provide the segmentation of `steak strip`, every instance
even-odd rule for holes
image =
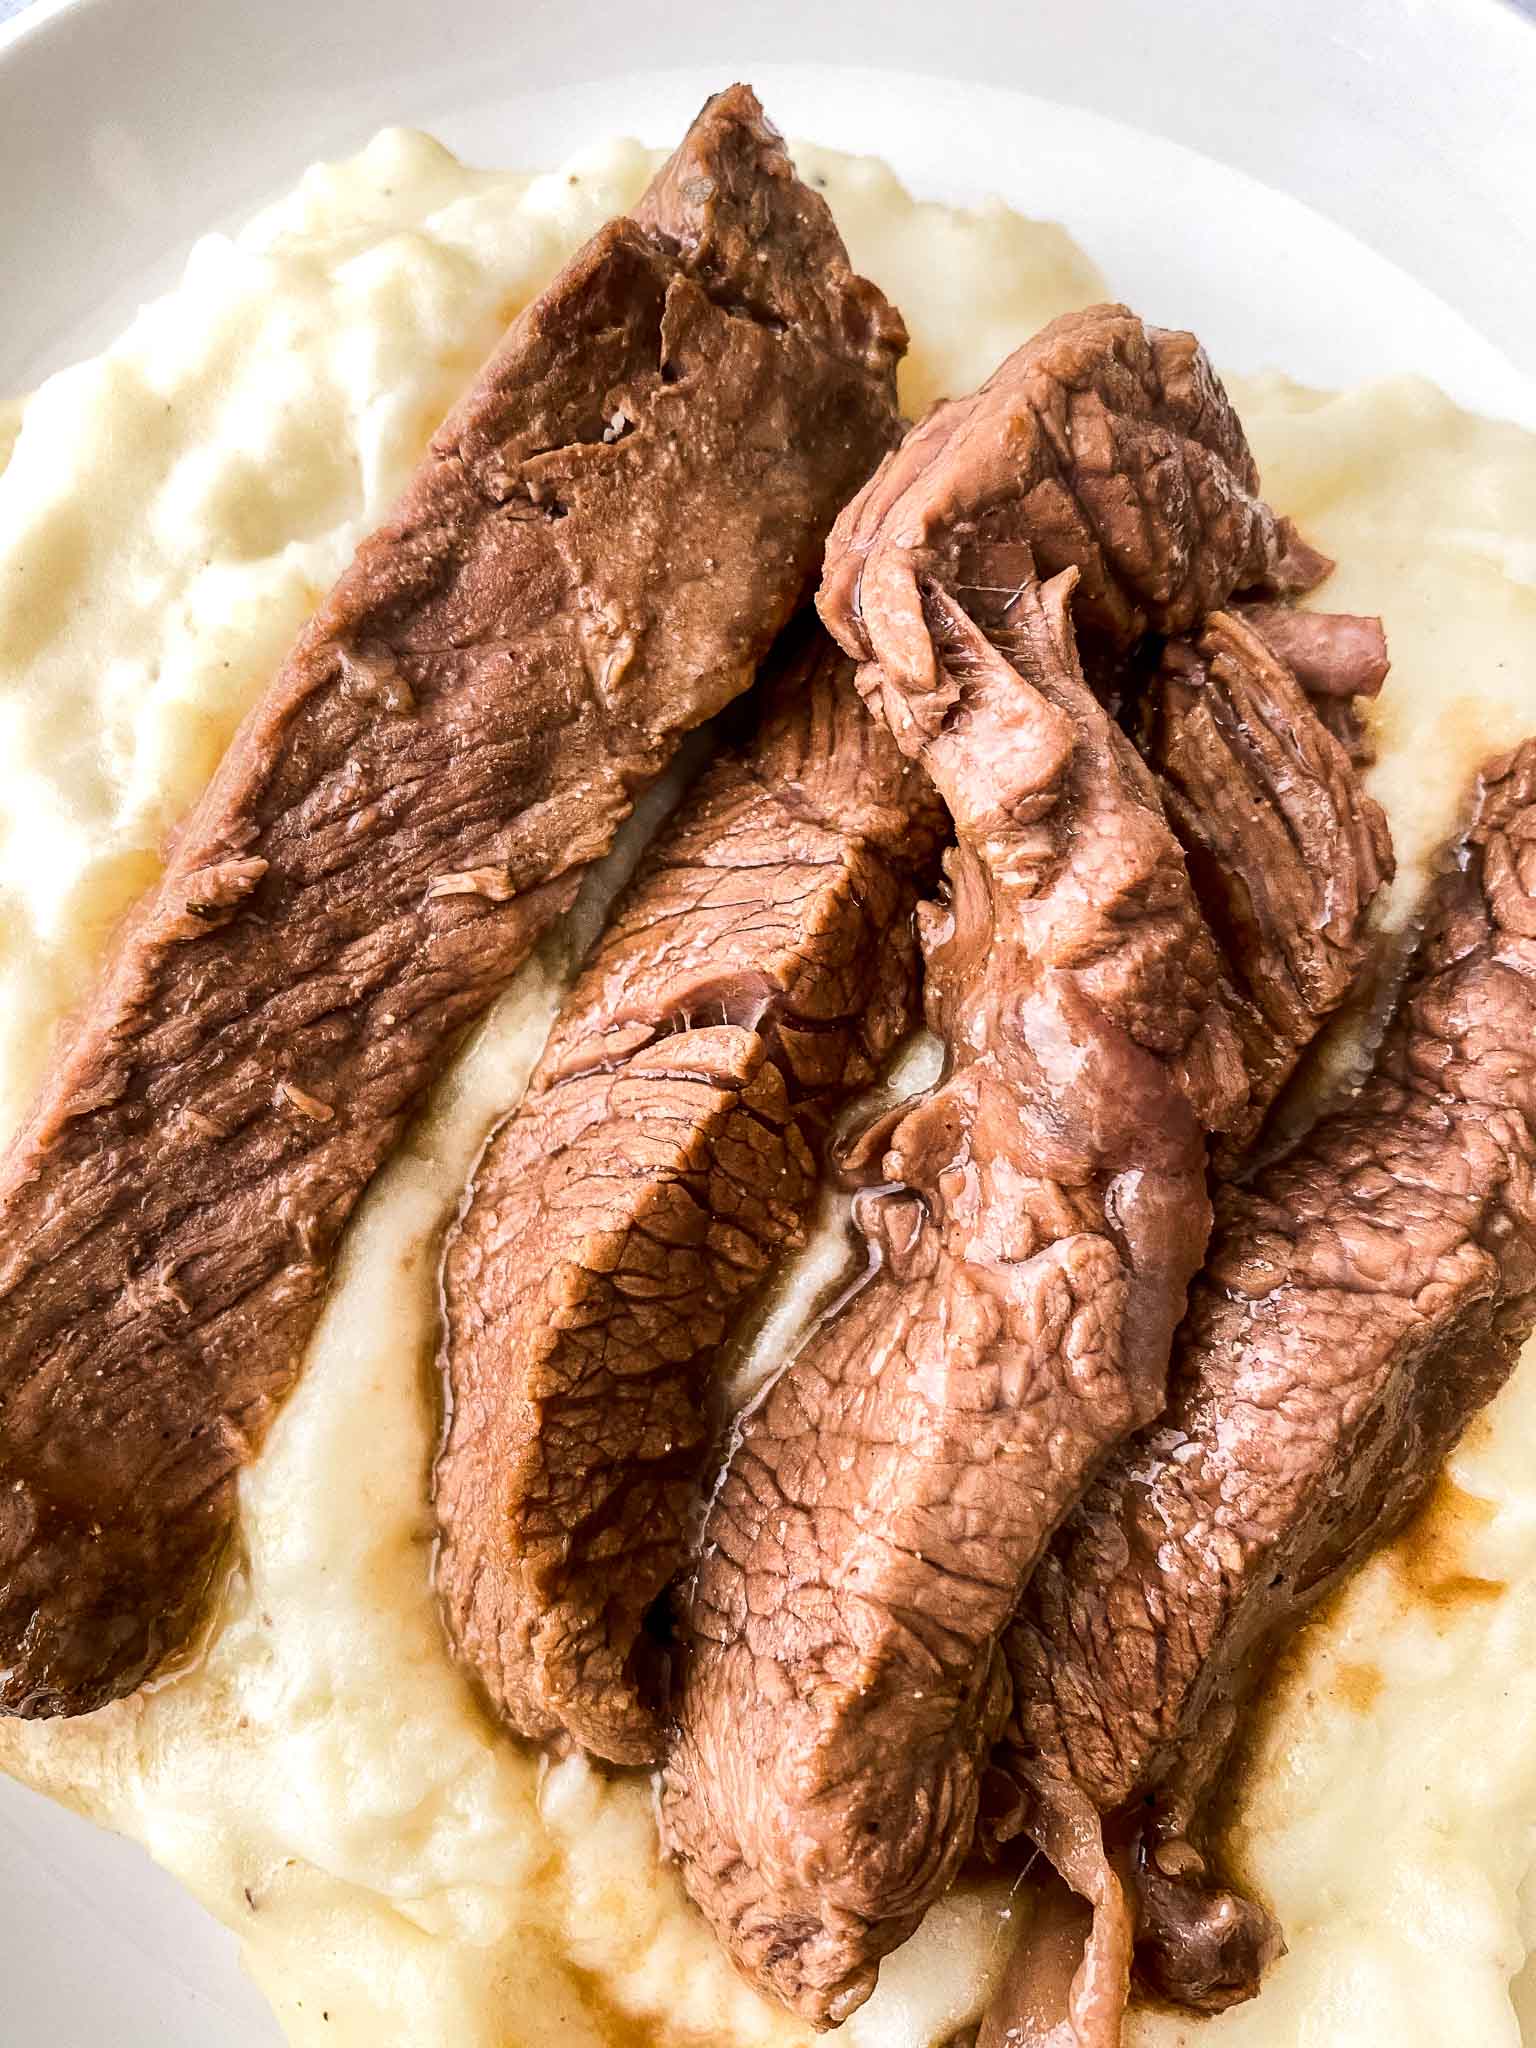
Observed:
[[[1213,613],[1194,641],[1170,641],[1141,711],[1143,753],[1157,773],[1167,814],[1184,848],[1193,886],[1226,963],[1225,999],[1242,1043],[1249,1082],[1248,1110],[1220,1138],[1213,1155],[1219,1173],[1234,1169],[1322,1023],[1354,990],[1371,952],[1370,910],[1393,868],[1390,836],[1382,809],[1364,794],[1349,750],[1331,728],[1330,712],[1353,720],[1355,698],[1378,691],[1387,668],[1379,621],[1271,607]]]
[[[0,1171],[0,1709],[29,1717],[87,1711],[135,1687],[188,1638],[236,1512],[234,1483],[299,1369],[345,1221],[460,1031],[505,984],[685,733],[739,693],[808,589],[831,518],[892,439],[900,322],[873,287],[852,275],[824,202],[799,182],[751,93],[739,86],[710,102],[635,214],[605,226],[524,314],[434,442],[389,524],[365,543],[240,731]]]
[[[1081,1846],[1107,1830],[1133,1877],[1131,1904],[1105,1875],[1104,1851],[1078,1850],[1098,1905],[1081,1983],[1107,1985],[1111,1996],[1081,2002],[1078,2037],[1093,2048],[1118,2042],[1130,1911],[1139,1912],[1142,1968],[1159,1992],[1208,2011],[1249,1996],[1281,1942],[1266,1913],[1209,1876],[1200,1818],[1250,1691],[1309,1608],[1412,1515],[1465,1426],[1505,1381],[1536,1315],[1536,742],[1487,770],[1467,840],[1432,893],[1428,923],[1395,1020],[1363,1091],[1251,1184],[1221,1192],[1211,1253],[1180,1335],[1170,1408],[1164,1420],[1119,1454],[1054,1541],[1005,1640],[1016,1700],[996,1765],[1016,1796],[998,1807],[994,1837],[1021,1825],[1047,1853],[1076,1818]],[[985,2039],[998,2045],[1046,2038],[1020,2025],[1004,2000]],[[1032,1967],[1027,1939],[1014,1973],[1021,1991]]]
[[[1160,334],[1113,306],[1055,322],[970,400],[937,409],[838,521],[819,603],[846,647],[868,658],[859,687],[947,798],[959,831],[949,903],[925,918],[930,1018],[953,1063],[942,1087],[869,1133],[861,1150],[882,1183],[860,1203],[872,1274],[843,1316],[817,1330],[742,1427],[683,1606],[678,1738],[664,1778],[663,1826],[690,1888],[748,1974],[818,2024],[838,2021],[869,1993],[880,1957],[908,1935],[969,1850],[989,1737],[1008,1701],[997,1639],[1048,1536],[1112,1445],[1161,1406],[1171,1335],[1206,1240],[1205,1134],[1248,1117],[1238,1023],[1265,1035],[1278,1073],[1286,1058],[1249,982],[1211,943],[1149,772],[1085,689],[1064,610],[1068,585],[1099,675],[1147,630],[1186,632],[1237,589],[1297,590],[1327,570],[1263,504],[1242,432],[1192,337]],[[1249,917],[1302,946],[1307,991],[1327,1003],[1349,980],[1310,968],[1317,875],[1293,861],[1266,884],[1275,836],[1289,829],[1344,877],[1328,945],[1352,960],[1387,853],[1379,814],[1357,797],[1346,758],[1267,643],[1236,618],[1219,621],[1165,680],[1148,752],[1187,767],[1189,824],[1205,826],[1202,776],[1240,781],[1260,830],[1225,833],[1257,900]],[[1315,629],[1336,671],[1379,684],[1347,622]],[[1070,571],[1041,598],[1035,549]]]
[[[762,726],[745,749],[714,764],[649,854],[561,1014],[522,1106],[490,1139],[445,1261],[443,1350],[451,1422],[437,1473],[441,1592],[453,1639],[503,1716],[525,1737],[569,1739],[618,1764],[654,1761],[662,1746],[641,1636],[647,1610],[680,1566],[697,1519],[697,1481],[717,1423],[711,1380],[727,1329],[777,1260],[804,1242],[830,1123],[852,1092],[868,1086],[917,1017],[916,894],[933,872],[946,818],[931,785],[862,708],[848,659],[815,627],[772,684]]]
[[[663,1780],[663,1827],[689,1888],[747,1973],[815,2024],[838,2023],[870,1992],[880,1957],[910,1934],[970,1848],[980,1775],[1009,1700],[997,1641],[1044,1543],[1110,1445],[1159,1410],[1172,1332],[1206,1243],[1205,1134],[1241,1097],[1240,1057],[1217,995],[1218,964],[1146,769],[1082,682],[1067,611],[1072,574],[1020,589],[1004,653],[936,587],[926,593],[936,670],[953,712],[921,752],[956,821],[948,907],[926,906],[921,923],[929,1020],[951,1049],[951,1075],[872,1143],[880,1182],[859,1200],[872,1271],[848,1308],[819,1327],[744,1422],[710,1512],[684,1614],[677,1736]]]
[[[817,604],[831,629],[856,655],[876,661],[891,680],[889,710],[898,734],[914,719],[932,731],[946,705],[918,594],[925,577],[953,592],[982,627],[1006,623],[1013,591],[1023,581],[1076,569],[1073,616],[1085,659],[1131,648],[1146,634],[1189,635],[1238,591],[1291,597],[1317,586],[1332,567],[1265,504],[1241,424],[1194,335],[1147,327],[1128,308],[1110,303],[1060,317],[1009,357],[973,396],[936,405],[838,519]]]

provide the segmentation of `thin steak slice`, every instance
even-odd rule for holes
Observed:
[[[1357,766],[1325,714],[1354,719],[1356,698],[1379,690],[1388,665],[1379,621],[1275,607],[1212,614],[1194,642],[1170,641],[1140,710],[1142,751],[1156,773],[1170,820],[1184,847],[1192,883],[1227,967],[1225,998],[1241,1039],[1249,1078],[1249,1108],[1214,1147],[1218,1171],[1235,1165],[1322,1023],[1353,992],[1372,951],[1371,907],[1393,870],[1390,836],[1382,809],[1361,789]]]
[[[974,395],[935,406],[837,521],[818,604],[832,631],[854,652],[879,663],[891,681],[890,712],[898,735],[913,718],[930,730],[946,708],[919,598],[925,578],[951,590],[983,627],[1006,623],[1012,593],[1021,581],[1073,567],[1079,575],[1072,611],[1085,659],[1133,646],[1144,634],[1187,635],[1240,591],[1289,597],[1316,586],[1332,566],[1268,508],[1240,422],[1194,335],[1148,327],[1126,307],[1111,303],[1061,316],[1008,358]]]
[[[948,802],[957,832],[948,903],[921,913],[929,1021],[951,1050],[949,1078],[869,1140],[876,1183],[858,1198],[872,1272],[846,1310],[822,1323],[746,1418],[711,1508],[684,1609],[677,1735],[663,1781],[663,1828],[690,1890],[746,1972],[815,2024],[838,2023],[870,1992],[880,1957],[908,1936],[970,1848],[980,1774],[1009,1700],[997,1642],[1042,1547],[1107,1450],[1161,1407],[1169,1343],[1207,1239],[1206,1134],[1242,1101],[1241,1057],[1218,996],[1219,966],[1147,770],[1083,682],[1067,612],[1071,573],[1020,588],[1006,638],[994,645],[946,594],[930,585],[925,609],[947,720],[912,745]],[[892,679],[869,669],[860,684],[889,703]]]
[[[685,1614],[680,1737],[667,1774],[663,1820],[692,1891],[749,1972],[816,2021],[838,2019],[868,1993],[880,1956],[908,1934],[968,1851],[989,1731],[1006,1705],[996,1639],[1048,1534],[1113,1442],[1160,1406],[1172,1330],[1204,1246],[1206,1131],[1246,1119],[1238,1035],[1247,988],[1200,921],[1151,776],[1083,689],[1057,593],[1042,612],[1034,551],[1083,575],[1071,603],[1093,645],[1098,684],[1144,630],[1189,630],[1239,587],[1294,591],[1327,570],[1263,504],[1241,429],[1192,338],[1149,331],[1121,308],[1098,308],[1047,327],[971,400],[944,407],[910,437],[838,522],[819,603],[844,645],[870,660],[859,681],[905,749],[933,773],[961,827],[950,906],[928,918],[930,1006],[954,1069],[935,1096],[868,1144],[890,1186],[862,1204],[876,1274],[840,1319],[818,1332],[751,1419],[718,1495]],[[1294,677],[1250,630],[1231,620],[1209,647],[1192,650],[1146,745],[1241,783],[1249,807],[1273,803],[1368,903],[1381,846],[1341,791],[1348,763],[1311,714]],[[1310,925],[1316,890],[1288,865],[1255,914]],[[1260,891],[1277,821],[1233,838]],[[1322,627],[1335,668],[1371,689],[1381,677]],[[1332,799],[1341,843],[1320,829]]]
[[[1131,1908],[1139,1912],[1142,1966],[1160,1992],[1209,2011],[1250,1995],[1280,1940],[1267,1915],[1208,1875],[1200,1809],[1230,1745],[1242,1703],[1304,1611],[1412,1514],[1466,1424],[1500,1386],[1536,1320],[1536,741],[1487,771],[1468,838],[1433,893],[1428,924],[1395,1021],[1363,1092],[1249,1185],[1221,1192],[1212,1249],[1180,1336],[1169,1413],[1115,1459],[1053,1542],[1006,1640],[1016,1701],[996,1763],[1017,1794],[999,1807],[995,1833],[1020,1825],[1055,1859],[1053,1840],[1077,1832],[1079,1869],[1099,1904],[1082,1979],[1107,1994],[1079,2008],[1079,2038],[1095,2046],[1118,2042]],[[1044,2040],[1003,2003],[988,2037],[995,2044]],[[1105,1863],[1100,1815],[1131,1876],[1129,1903]],[[1014,1976],[1022,1990],[1034,1963],[1026,1941]]]
[[[1061,317],[1014,354],[973,397],[938,406],[889,458],[836,525],[819,603],[832,629],[890,678],[884,712],[897,732],[931,729],[949,710],[920,614],[923,579],[935,577],[985,630],[1006,628],[1017,589],[1035,570],[1078,569],[1072,612],[1090,682],[1126,722],[1154,770],[1202,907],[1228,965],[1224,994],[1245,1049],[1250,1103],[1215,1146],[1217,1165],[1229,1166],[1248,1144],[1321,1023],[1352,991],[1371,952],[1370,908],[1393,867],[1385,816],[1359,785],[1364,739],[1356,704],[1380,689],[1388,664],[1379,620],[1301,611],[1271,600],[1312,589],[1332,567],[1265,504],[1241,425],[1194,336],[1147,327],[1123,306],[1106,305]],[[1143,673],[1158,654],[1154,635],[1168,640],[1154,680]],[[1269,601],[1231,604],[1245,590]]]
[[[831,518],[891,442],[901,323],[871,286],[852,275],[824,202],[799,182],[751,93],[738,86],[709,104],[636,213],[605,227],[525,313],[435,441],[389,524],[365,544],[238,735],[0,1172],[0,1708],[28,1716],[82,1712],[135,1687],[187,1638],[234,1515],[234,1484],[300,1366],[342,1226],[458,1033],[505,983],[683,734],[740,692],[809,586]]]
[[[803,1243],[831,1120],[918,1019],[915,898],[933,878],[945,815],[931,785],[861,706],[848,659],[814,625],[771,686],[763,722],[750,744],[713,765],[650,852],[559,1019],[523,1105],[490,1139],[446,1259],[444,1367],[451,1424],[437,1474],[441,1592],[452,1636],[503,1716],[525,1737],[565,1737],[616,1763],[652,1762],[662,1748],[642,1630],[647,1610],[680,1566],[696,1520],[699,1471],[718,1423],[711,1378],[727,1328],[778,1259]]]
[[[1377,695],[1389,669],[1385,639],[1379,618],[1312,612],[1288,604],[1258,602],[1237,607],[1244,624],[1260,636],[1278,660],[1288,667],[1308,696],[1320,721],[1338,739],[1356,770],[1368,765],[1375,756],[1359,701]]]

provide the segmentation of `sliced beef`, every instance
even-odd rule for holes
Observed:
[[[453,1637],[499,1710],[524,1736],[569,1738],[615,1763],[654,1761],[661,1738],[645,1670],[645,1613],[681,1564],[696,1517],[699,1470],[717,1424],[710,1380],[727,1327],[778,1258],[804,1241],[831,1121],[853,1091],[868,1085],[917,1014],[916,893],[932,876],[945,815],[930,783],[862,708],[849,662],[817,628],[772,685],[763,724],[749,746],[713,765],[651,851],[559,1018],[523,1105],[489,1142],[446,1257],[444,1354],[451,1424],[437,1474],[441,1592]]]
[[[242,729],[0,1172],[0,1707],[26,1716],[81,1712],[134,1687],[187,1637],[234,1513],[234,1483],[299,1368],[342,1226],[458,1032],[504,984],[684,734],[744,688],[812,578],[830,520],[892,439],[900,320],[849,265],[823,201],[799,182],[751,94],[739,87],[711,102],[634,217],[611,222],[523,315],[433,445],[389,524],[365,544]]]
[[[864,1140],[877,1185],[860,1198],[872,1274],[842,1315],[820,1326],[745,1424],[712,1506],[699,1568],[683,1602],[678,1738],[666,1772],[662,1822],[690,1888],[748,1973],[818,2024],[839,2020],[868,1993],[881,1956],[908,1935],[969,1850],[989,1739],[1008,1703],[997,1639],[1045,1542],[1111,1446],[1161,1405],[1172,1332],[1206,1239],[1206,1134],[1250,1125],[1245,1041],[1290,1022],[1260,975],[1223,958],[1201,916],[1154,777],[1085,686],[1064,608],[1069,586],[1101,699],[1114,696],[1159,769],[1161,752],[1188,768],[1188,818],[1251,875],[1257,903],[1233,921],[1286,935],[1286,973],[1326,1002],[1340,980],[1315,961],[1317,892],[1288,849],[1283,878],[1262,876],[1278,834],[1294,832],[1347,876],[1328,946],[1351,957],[1384,852],[1378,825],[1293,675],[1252,628],[1224,618],[1166,668],[1157,716],[1142,717],[1142,636],[1191,632],[1240,588],[1271,595],[1310,586],[1328,567],[1264,506],[1241,429],[1192,337],[1160,334],[1114,306],[1058,321],[1012,358],[975,398],[941,408],[909,438],[837,523],[819,605],[862,669],[866,697],[947,798],[960,836],[947,900],[924,925],[930,1014],[951,1055],[945,1083]],[[1336,668],[1378,683],[1336,630],[1318,629]],[[1244,776],[1245,800],[1206,819],[1234,770]],[[1042,595],[1036,561],[1066,572]]]
[[[1007,634],[992,643],[942,590],[925,593],[934,669],[952,706],[943,728],[913,744],[955,817],[949,901],[922,917],[929,1021],[951,1050],[949,1077],[865,1143],[874,1182],[858,1199],[872,1272],[845,1311],[822,1323],[745,1420],[711,1507],[684,1612],[677,1734],[664,1777],[663,1827],[690,1889],[746,1971],[812,2022],[835,2024],[868,1995],[881,1956],[908,1935],[969,1850],[981,1771],[1009,1700],[997,1642],[1043,1545],[1107,1449],[1161,1406],[1170,1337],[1206,1242],[1205,1137],[1243,1098],[1239,1052],[1218,997],[1219,966],[1147,770],[1082,681],[1067,613],[1072,573],[1020,589]],[[890,701],[892,679],[873,669],[861,677],[874,701]]]
[[[1387,665],[1378,621],[1256,607],[1208,618],[1195,642],[1171,641],[1143,706],[1143,752],[1158,776],[1168,815],[1183,844],[1192,881],[1228,968],[1227,1001],[1244,1046],[1250,1089],[1248,1111],[1216,1150],[1219,1169],[1234,1164],[1325,1018],[1351,994],[1371,952],[1370,908],[1393,868],[1389,831],[1379,806],[1364,794],[1348,750],[1320,718],[1311,687],[1352,715],[1354,697],[1379,690]]]
[[[1343,614],[1327,614],[1298,609],[1287,604],[1253,604],[1240,607],[1242,622],[1262,638],[1274,656],[1286,665],[1308,696],[1338,703],[1377,695],[1389,671],[1388,653],[1379,619]]]
[[[1238,419],[1194,336],[1147,327],[1123,305],[1100,305],[1062,316],[1009,357],[975,395],[934,407],[837,521],[818,604],[833,631],[889,679],[892,718],[932,729],[947,709],[918,598],[923,578],[952,590],[982,626],[1006,623],[1012,591],[1032,574],[1078,570],[1073,612],[1086,657],[1131,646],[1145,634],[1187,635],[1239,591],[1291,596],[1320,583],[1331,566],[1260,498],[1258,473]]]
[[[996,1835],[1021,1826],[1050,1854],[1066,1813],[1077,1817],[1079,1856],[1102,1894],[1085,1976],[1103,1975],[1103,1957],[1124,1954],[1129,1906],[1084,1844],[1102,1816],[1110,1842],[1135,1843],[1142,1966],[1162,1993],[1209,2010],[1249,1995],[1280,1941],[1266,1914],[1209,1874],[1200,1816],[1247,1697],[1306,1608],[1412,1513],[1465,1425],[1504,1380],[1536,1316],[1536,741],[1488,771],[1467,842],[1435,890],[1420,952],[1373,1073],[1353,1103],[1327,1118],[1283,1161],[1220,1195],[1212,1249],[1180,1336],[1169,1413],[1113,1461],[1053,1543],[1005,1640],[1016,1695],[994,1782]],[[992,2040],[1036,2040],[1000,2008]],[[1124,1974],[1115,2011],[1084,2041],[1116,2043]]]
[[[1384,814],[1360,789],[1358,699],[1376,694],[1388,668],[1379,620],[1298,611],[1270,600],[1221,609],[1240,591],[1294,595],[1315,585],[1332,567],[1266,506],[1240,424],[1194,337],[1146,327],[1122,306],[1100,306],[1051,322],[970,398],[940,406],[903,442],[837,523],[819,603],[832,628],[883,672],[893,730],[932,731],[951,711],[920,617],[922,580],[936,577],[986,630],[1006,629],[1017,590],[1036,570],[1078,569],[1073,608],[1090,680],[1127,723],[1154,769],[1208,920],[1228,960],[1226,995],[1250,1068],[1250,1104],[1217,1147],[1218,1165],[1230,1165],[1250,1140],[1320,1024],[1351,990],[1370,951],[1369,910],[1393,865]],[[1155,682],[1143,676],[1148,635],[1168,637]]]

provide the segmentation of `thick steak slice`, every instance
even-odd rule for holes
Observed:
[[[1018,1791],[1001,1833],[1020,1823],[1048,1852],[1070,1816],[1135,1848],[1143,1966],[1162,1992],[1211,2010],[1250,1994],[1279,1939],[1264,1913],[1207,1877],[1200,1804],[1228,1750],[1243,1700],[1306,1608],[1410,1516],[1466,1424],[1500,1386],[1536,1319],[1536,741],[1488,770],[1465,847],[1436,887],[1420,952],[1374,1071],[1359,1096],[1249,1185],[1221,1192],[1212,1249],[1180,1336],[1167,1417],[1117,1456],[1054,1541],[1006,1638],[1016,1702],[997,1761]],[[1080,1856],[1101,1897],[1084,1980],[1105,1978],[1104,1955],[1125,1956],[1126,1907],[1100,1853]],[[1126,1991],[1123,1970],[1084,2039],[1113,2044]],[[1001,2006],[991,2039],[1033,2041]]]
[[[980,1775],[1009,1700],[997,1641],[1044,1543],[1107,1450],[1161,1407],[1169,1345],[1207,1235],[1206,1134],[1243,1100],[1240,1056],[1218,996],[1219,966],[1148,772],[1082,681],[1068,615],[1072,574],[1020,588],[1006,640],[994,646],[944,592],[926,592],[934,671],[951,709],[940,731],[910,740],[954,815],[949,902],[922,915],[929,1021],[951,1050],[949,1078],[871,1139],[873,1185],[859,1198],[872,1272],[845,1312],[822,1323],[745,1420],[710,1511],[696,1573],[684,1603],[677,1739],[663,1781],[663,1827],[690,1889],[748,1974],[816,2024],[837,2023],[869,1993],[880,1957],[909,1934],[970,1848]],[[889,702],[897,686],[872,668],[859,678],[872,699]]]
[[[868,1084],[918,1014],[915,897],[933,877],[945,816],[932,786],[861,706],[848,659],[814,626],[771,686],[763,723],[749,745],[713,765],[652,849],[561,1014],[523,1105],[491,1138],[446,1257],[444,1355],[450,1426],[437,1474],[441,1593],[453,1638],[501,1713],[526,1737],[568,1737],[615,1763],[654,1761],[662,1743],[644,1663],[646,1611],[680,1566],[696,1519],[699,1471],[720,1419],[710,1379],[726,1329],[778,1258],[803,1242],[831,1121],[852,1092]]]
[[[635,217],[604,228],[524,315],[434,443],[389,525],[366,543],[237,737],[0,1173],[0,1708],[27,1716],[82,1712],[134,1687],[187,1638],[234,1513],[234,1481],[292,1382],[316,1316],[339,1232],[457,1033],[507,981],[684,733],[741,691],[813,578],[830,519],[891,441],[900,322],[871,286],[852,275],[823,201],[800,184],[751,93],[739,86],[709,104]]]

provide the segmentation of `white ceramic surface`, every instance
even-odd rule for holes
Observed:
[[[1136,0],[948,0],[939,10],[915,0],[791,0],[637,8],[596,0],[156,0],[46,0],[0,31],[0,387],[17,390],[111,336],[145,295],[169,282],[197,232],[237,221],[319,156],[345,154],[386,121],[426,125],[473,160],[534,168],[592,137],[626,130],[658,143],[674,138],[707,90],[738,75],[752,78],[781,127],[847,148],[880,151],[925,196],[967,200],[995,190],[1024,210],[1065,220],[1121,293],[1152,317],[1197,327],[1221,363],[1242,370],[1273,364],[1325,384],[1408,367],[1436,377],[1464,402],[1536,424],[1536,30],[1498,0],[1182,0],[1154,9]],[[278,2036],[222,1934],[136,1851],[0,1780],[0,2048],[263,2048]]]

